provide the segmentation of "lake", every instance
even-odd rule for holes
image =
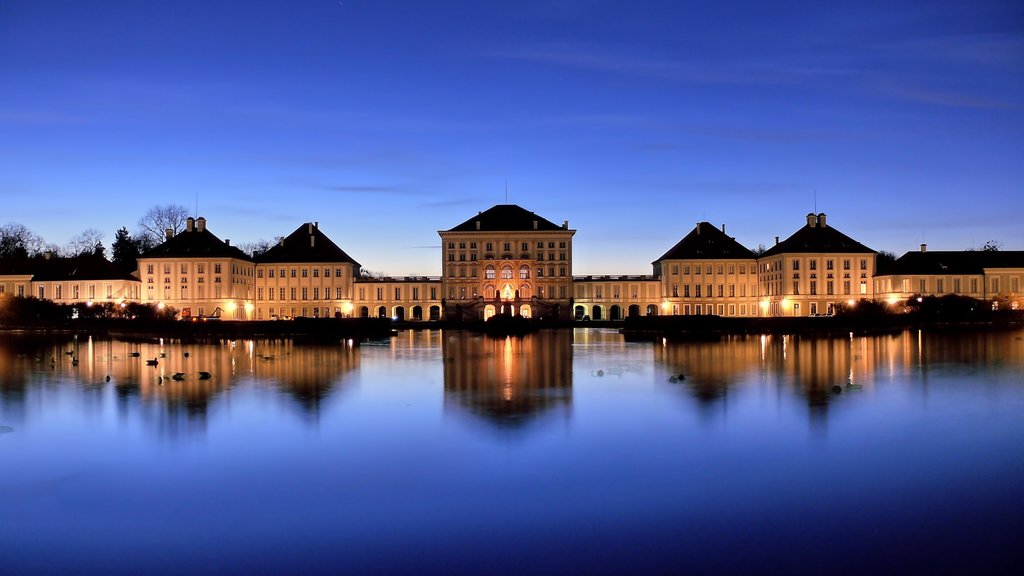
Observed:
[[[891,335],[842,337],[738,336],[711,342],[628,343],[614,330],[548,330],[520,338],[495,339],[458,331],[406,331],[389,340],[308,345],[284,339],[203,343],[100,341],[85,337],[0,334],[0,573],[116,573],[245,572],[488,574],[575,573],[1008,573],[1020,558],[1024,527],[1024,331],[934,333],[909,331]]]

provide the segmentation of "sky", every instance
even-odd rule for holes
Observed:
[[[108,246],[119,226],[136,229],[139,218],[153,205],[179,204],[207,218],[210,231],[237,244],[282,236],[311,220],[367,269],[395,275],[438,275],[441,266],[438,234],[499,203],[512,202],[574,229],[575,274],[640,274],[700,221],[712,221],[751,249],[795,232],[811,211],[826,212],[830,224],[877,251],[964,250],[995,239],[1005,249],[1024,250],[1024,3],[1012,1],[850,2],[726,2],[562,0],[499,2],[474,0],[104,1],[6,0],[0,3],[0,223],[21,222],[51,243],[63,244],[88,227],[102,231]]]

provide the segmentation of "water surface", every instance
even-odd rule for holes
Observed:
[[[313,345],[283,340],[182,344],[171,341],[146,343],[2,335],[0,343],[0,572],[162,572],[203,571],[374,573],[551,573],[738,572],[781,573],[1008,572],[1018,557],[1024,522],[1024,332],[933,334],[913,331],[889,336],[832,338],[742,337],[695,343],[625,343],[617,333],[591,329],[543,332],[520,339],[491,339],[460,332],[404,332],[388,341]]]

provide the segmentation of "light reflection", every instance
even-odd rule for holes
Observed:
[[[456,406],[499,426],[518,426],[530,421],[541,414],[554,410],[567,414],[572,401],[572,353],[573,331],[545,330],[525,337],[497,339],[460,331],[448,333],[443,342],[445,407]]]

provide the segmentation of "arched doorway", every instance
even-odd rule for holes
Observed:
[[[440,319],[440,307],[435,305],[430,307],[429,312],[430,315],[429,320],[436,321]]]
[[[485,321],[495,315],[495,305],[486,305],[484,309],[484,319]]]
[[[369,317],[369,311],[368,307],[364,306],[363,305],[360,309],[360,317],[365,318]]]
[[[609,319],[614,321],[621,320],[621,309],[619,305],[612,305],[610,309]]]
[[[585,307],[580,305],[574,307],[574,318],[578,321],[583,319],[585,315]]]
[[[387,311],[386,307],[382,306],[380,306],[377,310],[377,316],[380,318],[386,318],[387,316]]]
[[[602,320],[602,308],[598,305],[594,305],[592,308],[591,318],[594,320]]]
[[[531,314],[531,307],[525,304],[520,306],[520,310],[519,312],[522,317],[526,318],[530,318]]]
[[[657,316],[658,314],[658,306],[654,304],[649,304],[647,307],[647,315],[650,316]]]
[[[640,309],[639,305],[629,305],[628,312],[628,317],[638,317],[640,314]]]
[[[423,314],[422,307],[417,305],[412,308],[412,319],[416,321],[423,321]]]
[[[397,306],[394,310],[394,314],[393,316],[395,320],[400,321],[405,321],[405,309],[401,306]]]

